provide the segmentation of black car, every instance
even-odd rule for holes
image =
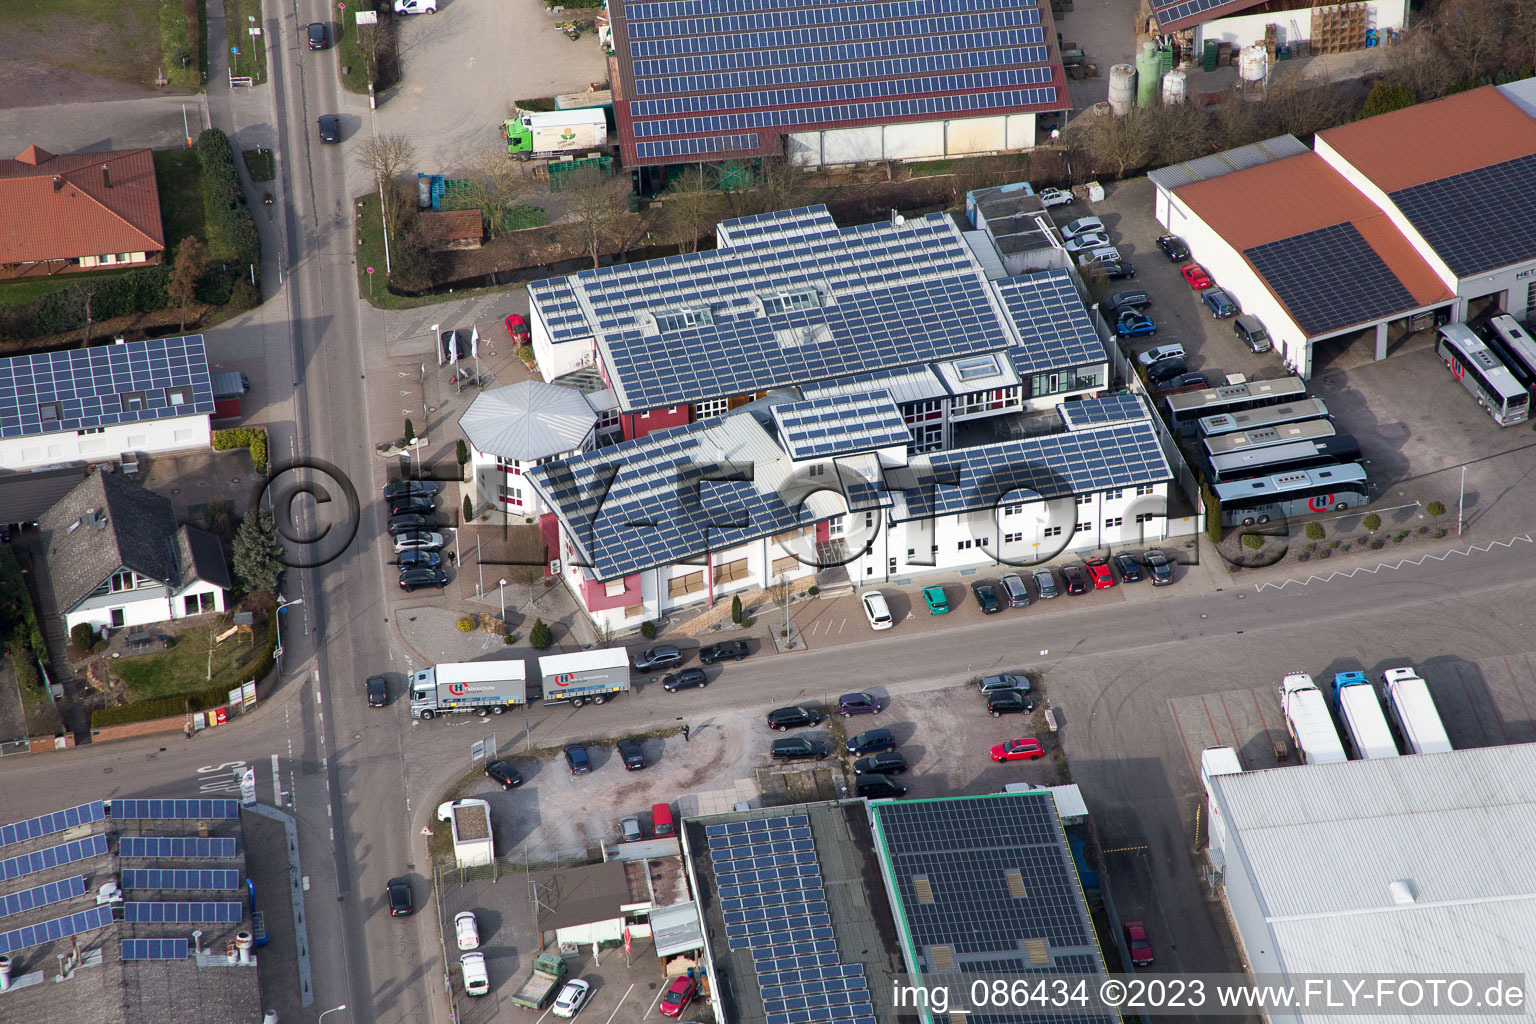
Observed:
[[[1116,261],[1104,261],[1099,265],[1107,280],[1135,279],[1135,268],[1129,260],[1122,260]]]
[[[396,877],[388,881],[386,885],[387,902],[391,916],[410,916],[414,911],[414,902],[412,889],[409,879],[404,877]]]
[[[987,701],[988,713],[993,717],[999,717],[1004,714],[1027,713],[1034,711],[1035,705],[1033,701],[1018,691],[1009,690],[996,692],[988,696]]]
[[[814,760],[822,760],[829,756],[830,750],[826,744],[810,738],[798,737],[775,740],[770,747],[770,758],[779,761]]]
[[[1075,564],[1070,564],[1063,567],[1061,571],[1066,584],[1066,592],[1070,595],[1079,595],[1087,593],[1091,588],[1086,572],[1082,567]]]
[[[748,645],[744,641],[736,640],[718,642],[701,648],[699,652],[699,658],[702,663],[708,665],[718,661],[730,659],[741,661],[749,655]]]
[[[407,532],[434,531],[440,525],[435,515],[409,514],[391,516],[388,525],[388,533],[392,535]]]
[[[484,772],[487,777],[500,784],[505,791],[521,784],[523,780],[521,774],[515,766],[505,761],[499,760],[492,760],[485,765]]]
[[[1156,238],[1156,245],[1171,262],[1178,262],[1189,258],[1189,248],[1179,236],[1169,234]]]
[[[896,743],[893,733],[888,729],[874,729],[857,734],[846,741],[845,749],[850,754],[859,755],[872,754],[877,752],[895,749]]]
[[[341,130],[339,117],[335,115],[321,115],[317,121],[319,137],[321,142],[325,144],[338,144],[341,140]]]
[[[681,689],[706,687],[709,682],[707,674],[700,668],[687,668],[663,676],[662,687],[668,692],[676,692]]]
[[[1176,356],[1158,360],[1147,367],[1147,378],[1156,387],[1160,387],[1162,382],[1185,374],[1189,372],[1184,359]]]
[[[403,569],[400,574],[399,583],[401,588],[408,592],[428,587],[440,589],[446,587],[449,581],[446,572],[439,568],[416,567]]]
[[[440,486],[437,482],[424,480],[400,480],[388,484],[383,491],[383,496],[386,501],[394,502],[402,498],[414,496],[432,496],[438,493]]]
[[[1156,379],[1154,383],[1154,390],[1160,392],[1170,391],[1182,388],[1192,388],[1207,389],[1211,386],[1209,380],[1205,374],[1198,372],[1186,372],[1173,377]]]
[[[902,782],[881,774],[868,774],[856,777],[855,795],[862,798],[879,799],[888,799],[902,796],[908,791]]]
[[[1154,586],[1171,585],[1174,581],[1172,566],[1165,554],[1160,549],[1149,549],[1143,556],[1151,576],[1151,580]]]
[[[670,668],[681,664],[684,659],[679,649],[673,645],[658,645],[641,652],[635,658],[635,666],[638,671],[647,673],[659,668]]]
[[[329,47],[328,31],[325,23],[308,23],[307,30],[308,47],[312,50],[323,50]]]
[[[770,711],[767,716],[767,723],[769,727],[778,731],[784,731],[792,727],[813,726],[819,724],[823,717],[820,713],[814,710],[798,706],[791,706]]]
[[[368,707],[383,707],[388,705],[388,691],[386,678],[380,676],[372,676],[367,678],[365,686]]]
[[[1141,565],[1131,553],[1121,553],[1112,556],[1111,561],[1120,574],[1122,581],[1126,583],[1142,581],[1145,577]]]
[[[999,612],[1001,608],[1001,604],[993,587],[985,582],[977,582],[970,585],[981,611],[985,614],[993,614]]]
[[[906,771],[908,766],[904,756],[899,751],[891,750],[876,753],[854,761],[852,767],[855,774],[900,774]]]
[[[435,514],[437,507],[433,496],[419,495],[394,499],[390,504],[390,517],[413,514],[428,515]]]
[[[408,550],[400,553],[397,558],[398,564],[402,569],[409,568],[438,568],[441,564],[441,555],[438,551],[418,550]]]
[[[633,738],[625,738],[617,741],[616,748],[617,752],[624,762],[626,770],[631,771],[641,770],[647,767],[649,763],[644,754],[642,744]]]
[[[592,772],[593,766],[590,757],[582,744],[572,744],[564,747],[563,752],[571,771],[574,776]]]
[[[469,354],[468,348],[464,339],[458,331],[448,330],[441,333],[443,359],[447,363],[455,358],[462,359],[468,358]]]

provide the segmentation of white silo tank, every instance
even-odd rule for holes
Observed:
[[[1135,102],[1137,72],[1133,65],[1122,63],[1110,67],[1108,101],[1115,115],[1123,116],[1130,112]]]
[[[1239,56],[1239,71],[1240,79],[1245,82],[1256,82],[1264,80],[1267,74],[1268,66],[1267,50],[1261,45],[1252,45],[1241,49]]]
[[[1162,84],[1162,101],[1164,105],[1181,105],[1186,101],[1187,93],[1187,76],[1184,71],[1175,69],[1165,73]]]

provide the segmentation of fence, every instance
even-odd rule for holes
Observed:
[[[232,70],[229,75],[229,83],[231,88],[242,87],[251,87],[253,84],[253,78],[249,76],[235,76]]]

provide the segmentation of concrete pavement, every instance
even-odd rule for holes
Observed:
[[[111,101],[74,103],[40,107],[13,107],[0,110],[0,154],[9,159],[19,154],[29,145],[36,144],[54,153],[93,152],[138,148],[165,149],[183,147],[209,125],[208,94],[185,96],[164,95]]]

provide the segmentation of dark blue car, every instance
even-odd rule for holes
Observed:
[[[894,736],[889,729],[875,729],[860,733],[850,738],[846,744],[846,750],[849,754],[858,755],[866,755],[894,749],[896,745]]]

